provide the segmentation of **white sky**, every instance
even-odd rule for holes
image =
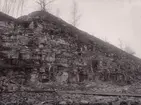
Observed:
[[[136,56],[140,57],[141,58],[141,12],[141,0],[76,0],[78,3],[80,12],[82,15],[79,24],[78,28],[87,32],[99,38],[105,38],[112,44],[116,46],[119,46],[119,38],[126,44],[127,44],[136,52]],[[70,17],[72,5],[72,0],[56,0],[50,7],[50,11],[54,14],[56,14],[56,11],[59,7],[60,11],[60,17],[64,20],[68,22],[69,22],[71,18]],[[27,14],[40,8],[38,6],[35,2],[35,0],[29,0],[27,5],[24,8],[24,10],[23,15]]]

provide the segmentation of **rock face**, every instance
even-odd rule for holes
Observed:
[[[61,85],[71,87],[67,85],[73,84],[77,84],[77,85],[90,82],[99,81],[110,82],[117,85],[128,85],[139,81],[141,76],[141,60],[133,56],[128,54],[121,50],[109,44],[104,42],[97,38],[79,30],[60,19],[46,12],[40,11],[36,11],[26,16],[16,19],[16,23],[10,23],[10,25],[2,26],[2,30],[0,31],[1,39],[1,46],[5,48],[9,48],[9,50],[1,50],[1,52],[7,56],[5,58],[1,58],[0,67],[0,91],[4,92],[11,91],[36,90],[44,90],[48,89],[57,88]]]

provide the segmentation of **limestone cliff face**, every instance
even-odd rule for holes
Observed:
[[[140,80],[141,60],[133,56],[126,53],[125,52],[86,33],[81,31],[74,27],[68,24],[62,20],[46,12],[36,11],[26,16],[16,19],[21,22],[17,25],[13,25],[13,23],[7,26],[6,30],[1,32],[2,39],[4,40],[2,44],[4,47],[8,47],[12,50],[3,51],[7,56],[6,60],[1,58],[2,65],[8,65],[5,67],[1,66],[0,75],[1,82],[0,85],[1,91],[24,90],[44,89],[43,88],[47,89],[46,85],[51,84],[76,84],[88,82],[93,81],[109,81],[114,84],[121,85],[131,84]]]

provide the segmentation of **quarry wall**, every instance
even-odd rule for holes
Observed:
[[[1,96],[0,100],[5,103],[8,102],[7,99],[17,97],[22,97],[21,101],[24,96],[29,98],[30,95],[34,97],[35,94],[21,93],[14,93],[4,94],[4,92],[15,91],[30,91],[54,89],[65,90],[79,90],[90,89],[90,87],[93,89],[97,88],[96,91],[100,89],[97,85],[92,86],[89,82],[96,82],[100,84],[99,82],[107,82],[114,85],[119,86],[123,86],[130,85],[134,83],[138,83],[140,80],[140,74],[141,64],[140,59],[126,53],[113,46],[87,34],[88,33],[83,32],[56,18],[51,15],[47,14],[47,16],[43,18],[38,15],[38,12],[36,16],[35,13],[33,18],[31,13],[30,15],[30,19],[25,22],[16,23],[2,24],[4,25],[0,31],[1,39],[1,45],[6,48],[11,48],[8,50],[1,50],[2,53],[6,55],[6,57],[0,59],[0,66],[1,64],[0,73],[0,86]],[[49,97],[48,93],[41,93],[38,100],[42,99],[36,103],[40,103],[41,101],[48,100],[44,98]],[[108,86],[101,89],[100,91],[115,91],[117,88],[108,88]],[[132,88],[133,89],[129,92],[140,93],[141,90],[136,88]],[[20,98],[19,99],[11,99],[12,102],[19,102]],[[127,92],[128,89],[121,90],[117,92]],[[78,95],[82,99],[83,95]],[[68,96],[73,98],[75,96]],[[90,96],[86,96],[85,99]],[[33,98],[34,102],[36,98]],[[45,95],[46,97],[41,98]],[[101,99],[105,100],[103,97]],[[89,103],[91,101],[88,99]],[[92,99],[94,101],[96,100]]]

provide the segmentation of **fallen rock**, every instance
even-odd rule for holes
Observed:
[[[88,105],[89,103],[89,102],[85,100],[81,100],[80,103],[80,105]]]
[[[59,102],[59,105],[67,105],[67,102],[66,101],[63,101]]]
[[[73,100],[69,99],[67,101],[68,104],[73,104]]]

